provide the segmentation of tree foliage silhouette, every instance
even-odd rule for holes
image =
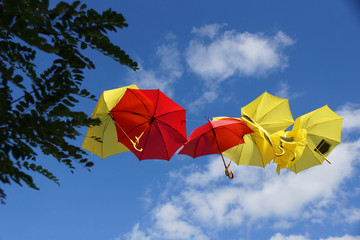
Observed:
[[[0,153],[0,180],[2,184],[9,184],[13,182],[20,185],[25,184],[34,189],[38,189],[30,175],[31,171],[38,173],[59,184],[59,180],[45,167],[36,162],[38,151],[68,166],[71,170],[75,168],[75,163],[79,163],[89,168],[94,164],[86,158],[86,152],[79,147],[68,143],[79,135],[79,128],[100,123],[99,120],[89,118],[84,112],[72,110],[80,98],[96,99],[89,91],[81,87],[84,77],[84,69],[95,69],[94,63],[84,55],[84,49],[90,48],[111,58],[115,61],[137,71],[137,64],[120,47],[113,44],[108,37],[109,33],[128,26],[122,14],[109,10],[99,13],[93,9],[87,9],[86,5],[76,1],[71,4],[63,2],[58,3],[55,8],[49,9],[49,0],[0,0],[0,7]],[[48,55],[49,67],[42,72],[35,65],[37,52]],[[0,201],[4,203],[6,196],[4,190],[0,187]]]

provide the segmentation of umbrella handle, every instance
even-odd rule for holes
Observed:
[[[143,131],[139,137],[137,137],[135,136],[136,141],[135,142],[130,139],[131,143],[132,143],[135,150],[139,152],[142,152],[143,150],[143,148],[138,149],[140,148],[136,147],[139,145],[139,141],[142,136],[144,132]]]
[[[275,144],[281,151],[281,153],[280,154],[276,153],[275,152],[275,156],[280,157],[285,154],[285,150],[281,147],[276,144]]]
[[[229,179],[233,179],[234,178],[234,174],[233,171],[228,172],[230,171],[228,169],[231,163],[231,160],[227,166],[225,164],[225,175],[228,176]]]
[[[137,148],[137,144],[135,142],[131,141],[133,144],[134,149],[139,152],[142,152],[143,150],[143,148],[139,148],[141,149]]]
[[[226,168],[225,171],[225,175],[228,176],[229,179],[233,179],[234,178],[234,174],[233,171],[228,172],[230,171]]]

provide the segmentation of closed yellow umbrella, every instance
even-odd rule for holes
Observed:
[[[139,89],[135,84],[129,86],[106,91],[103,92],[98,102],[92,115],[92,118],[98,118],[101,120],[101,124],[97,126],[90,126],[87,131],[87,133],[81,147],[97,155],[103,159],[103,158],[120,153],[125,152],[130,150],[122,144],[118,140],[116,128],[115,123],[113,119],[109,113],[112,108],[118,103],[125,93],[126,89]]]
[[[278,165],[276,170],[278,174],[280,174],[280,170],[284,168],[288,168],[294,165],[299,159],[302,155],[307,143],[307,131],[304,129],[298,129],[287,132],[283,131],[279,131],[271,135],[272,141],[283,149],[284,153],[280,155],[275,155],[274,162]]]
[[[281,154],[284,152],[277,145],[272,142],[271,138],[271,134],[281,130],[284,130],[294,123],[294,121],[291,114],[289,104],[287,99],[280,98],[265,92],[263,94],[241,109],[242,118],[239,118],[247,123],[247,124],[254,132],[244,136],[245,143],[229,149],[222,154],[238,164],[245,165],[251,165],[263,167],[270,163],[275,156],[275,154]]]
[[[330,163],[327,157],[332,150],[341,142],[341,130],[343,118],[333,112],[327,105],[302,116],[296,119],[293,129],[291,130],[292,134],[297,131],[306,131],[306,146],[301,154],[288,169],[296,173],[300,172],[313,166],[321,165],[325,159]]]

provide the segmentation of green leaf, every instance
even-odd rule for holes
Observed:
[[[36,167],[36,171],[40,172],[40,171],[44,168],[40,165]]]
[[[80,1],[74,1],[72,5],[73,9],[77,8],[80,4]]]
[[[88,162],[84,165],[87,167],[91,167],[95,164],[92,162]]]
[[[32,104],[34,103],[34,99],[32,95],[29,93],[25,91],[24,96],[26,101]]]
[[[23,165],[25,168],[29,168],[29,164],[26,160],[23,164]]]
[[[49,6],[49,0],[42,0],[40,6],[43,10],[47,10]]]
[[[76,106],[73,104],[69,101],[65,99],[64,98],[63,103],[64,103],[68,106],[72,107]]]
[[[15,149],[14,150],[13,148],[12,153],[13,156],[16,160],[20,158],[20,154],[19,150]]]
[[[67,98],[72,102],[80,102],[78,100],[73,97],[69,95]]]
[[[36,169],[36,165],[33,163],[32,162],[29,166],[29,168],[35,171]]]
[[[87,48],[87,44],[85,42],[81,42],[81,49],[83,49],[83,50]]]
[[[23,81],[23,77],[19,75],[18,75],[14,76],[14,78],[12,80],[14,84],[18,84]]]
[[[18,104],[17,106],[16,104],[16,108],[21,112],[25,111],[24,110],[24,107]]]
[[[86,4],[82,4],[80,7],[80,10],[85,10],[83,9],[87,8]]]
[[[67,165],[70,165],[71,164],[71,160],[69,159],[65,159],[61,161]]]

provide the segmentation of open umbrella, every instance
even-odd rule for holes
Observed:
[[[280,98],[265,92],[253,101],[241,109],[242,118],[238,118],[245,122],[253,131],[253,132],[245,136],[244,139],[245,143],[231,148],[222,153],[236,163],[243,165],[250,165],[264,167],[272,161],[276,155],[282,155],[284,151],[271,141],[271,134],[280,130],[284,130],[294,123],[287,99]]]
[[[209,121],[205,124],[195,129],[191,134],[188,140],[184,145],[179,152],[179,154],[184,154],[190,156],[194,158],[205,155],[214,154],[220,154],[222,158],[224,165],[225,169],[225,173],[229,178],[233,178],[233,172],[229,173],[228,169],[230,164],[230,162],[227,166],[223,157],[222,152],[236,145],[244,143],[243,135],[253,132],[243,121],[237,119],[231,118],[223,118],[219,120]]]
[[[266,92],[265,92],[253,101],[241,109],[241,114],[243,118],[247,118],[252,122],[258,124],[270,134],[272,134],[280,130],[284,130],[293,124],[294,120],[291,113],[288,101],[288,99],[277,97]]]
[[[292,165],[287,168],[296,173],[317,165],[321,165],[324,160],[330,162],[327,158],[328,154],[341,142],[341,129],[343,118],[338,115],[334,112],[326,105],[320,108],[302,116],[296,119],[293,129],[289,132],[293,132],[301,130],[307,132],[306,137],[306,145],[302,153],[298,158],[294,160]]]
[[[103,158],[120,153],[125,152],[130,150],[117,140],[116,127],[113,119],[110,114],[110,110],[118,103],[125,93],[126,89],[137,89],[137,86],[134,84],[129,86],[106,91],[103,92],[92,114],[92,118],[98,118],[101,120],[101,124],[97,126],[90,126],[88,129],[82,145],[82,149],[83,148]]]
[[[172,100],[159,90],[128,89],[124,95],[114,108],[110,112],[116,123],[116,129],[119,141],[132,151],[136,155],[139,160],[150,159],[160,159],[169,160],[173,155],[187,140],[186,129],[186,110]]]
[[[271,140],[270,136],[266,130],[256,123],[252,122],[245,118],[236,118],[239,120],[243,120],[249,127],[253,132],[249,134],[244,136],[244,144],[240,144],[233,147],[223,152],[223,155],[227,157],[237,164],[240,165],[248,165],[264,167],[271,162],[271,161],[275,156],[275,146]]]

